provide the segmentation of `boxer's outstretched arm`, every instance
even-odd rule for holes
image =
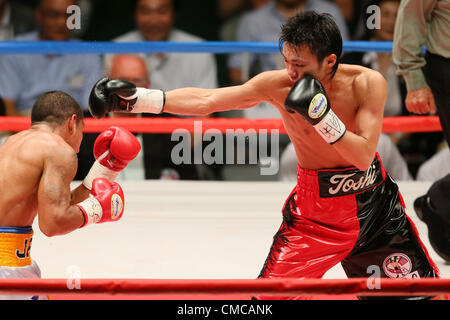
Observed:
[[[212,113],[237,109],[244,109],[252,107],[262,102],[270,99],[270,95],[268,86],[272,79],[271,72],[265,72],[257,75],[245,83],[241,85],[212,89],[190,88],[182,88],[166,92],[166,99],[164,107],[164,112],[175,114],[194,115],[203,115]]]
[[[343,137],[333,145],[340,155],[354,164],[354,165],[362,170],[366,170],[372,163],[382,129],[384,107],[387,94],[387,85],[383,76],[377,72],[370,72],[355,81],[354,91],[359,102],[359,107],[356,114],[355,128],[354,132],[347,131]]]
[[[74,177],[77,169],[77,158],[76,153],[71,150],[58,146],[49,151],[44,162],[44,167],[38,190],[38,216],[39,226],[42,232],[48,236],[52,236],[65,234],[77,229],[84,224],[84,216],[80,208],[72,204],[72,197],[70,189],[70,184]],[[80,190],[84,193],[86,191]]]
[[[153,113],[157,114],[164,112],[175,114],[188,115],[205,115],[220,111],[249,108],[258,104],[263,101],[270,101],[269,88],[272,82],[273,73],[268,72],[264,72],[251,79],[243,85],[212,89],[190,88],[183,88],[165,92],[158,89],[136,88],[136,86],[130,82],[119,80],[112,80],[108,78],[102,78],[94,85],[89,98],[89,106],[91,114],[97,118],[103,118],[110,112]]]
[[[227,111],[237,109],[243,109],[252,107],[263,101],[265,96],[261,91],[260,87],[255,80],[251,80],[243,85],[212,89],[190,88],[182,88],[166,92],[166,101],[164,107],[164,112],[183,115],[204,115],[216,112]]]

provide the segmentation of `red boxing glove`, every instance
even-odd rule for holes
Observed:
[[[91,190],[92,182],[95,178],[102,177],[111,181],[115,179],[121,170],[125,168],[129,162],[133,160],[137,156],[141,149],[139,141],[132,133],[125,129],[113,126],[100,134],[97,138],[94,145],[94,156],[96,160],[83,182],[86,187]]]
[[[103,178],[96,178],[93,182],[90,196],[85,200],[77,204],[76,204],[82,211],[85,217],[85,223],[80,227],[95,223],[100,223],[116,221],[120,220],[123,214],[124,208],[124,194],[122,188],[118,183],[109,181]]]

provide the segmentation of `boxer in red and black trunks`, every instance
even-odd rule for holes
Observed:
[[[214,89],[182,88],[166,92],[154,89],[137,88],[129,82],[104,78],[95,84],[90,97],[90,111],[96,118],[103,118],[108,112],[157,113],[163,112],[188,115],[203,115],[228,110],[250,108],[265,100],[278,109],[282,117],[285,129],[293,144],[298,158],[298,184],[283,208],[284,221],[261,274],[263,278],[320,277],[335,264],[342,262],[349,277],[367,277],[367,266],[374,265],[380,267],[380,277],[437,277],[437,270],[420,241],[412,223],[405,215],[404,206],[396,185],[384,170],[376,154],[376,149],[382,128],[383,114],[387,93],[387,83],[379,72],[359,66],[339,63],[343,44],[339,29],[330,15],[301,11],[286,22],[281,28],[280,47],[286,69],[262,72],[241,85]]]
[[[275,237],[268,257],[259,277],[264,278],[286,277],[291,278],[320,278],[331,268],[340,262],[348,277],[370,277],[374,269],[390,278],[410,278],[437,277],[438,271],[420,240],[414,224],[405,213],[405,205],[397,186],[382,166],[378,153],[371,166],[365,172],[355,168],[348,168],[332,170],[311,170],[298,167],[298,183],[286,201],[283,210],[283,222]],[[417,300],[423,297],[412,297]]]

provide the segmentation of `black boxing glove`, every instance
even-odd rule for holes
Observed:
[[[89,110],[93,117],[98,118],[103,118],[109,112],[120,112],[141,113],[145,112],[150,113],[162,113],[165,101],[165,93],[161,90],[136,87],[133,83],[122,80],[113,80],[109,78],[101,78],[94,86],[91,91],[89,98]]]
[[[307,75],[296,82],[289,92],[284,104],[286,110],[291,113],[299,113],[305,120],[311,124],[322,137],[326,141],[330,144],[333,144],[339,140],[346,132],[346,126],[336,115],[332,110],[325,90],[321,83],[310,75]]]

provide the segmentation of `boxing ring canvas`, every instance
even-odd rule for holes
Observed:
[[[294,184],[290,182],[179,181],[147,180],[143,181],[122,181],[126,201],[124,216],[119,222],[90,226],[66,235],[49,238],[40,233],[37,220],[33,226],[35,234],[33,240],[32,257],[40,266],[43,278],[66,278],[78,276],[82,278],[205,279],[253,279],[257,277],[269,252],[273,237],[282,222],[281,209]],[[450,267],[437,255],[429,244],[426,225],[416,217],[413,207],[413,200],[427,190],[432,182],[398,182],[400,190],[405,200],[408,214],[416,225],[422,240],[432,258],[440,270],[442,278],[450,278]],[[342,279],[347,278],[338,264],[325,274],[325,279]]]

